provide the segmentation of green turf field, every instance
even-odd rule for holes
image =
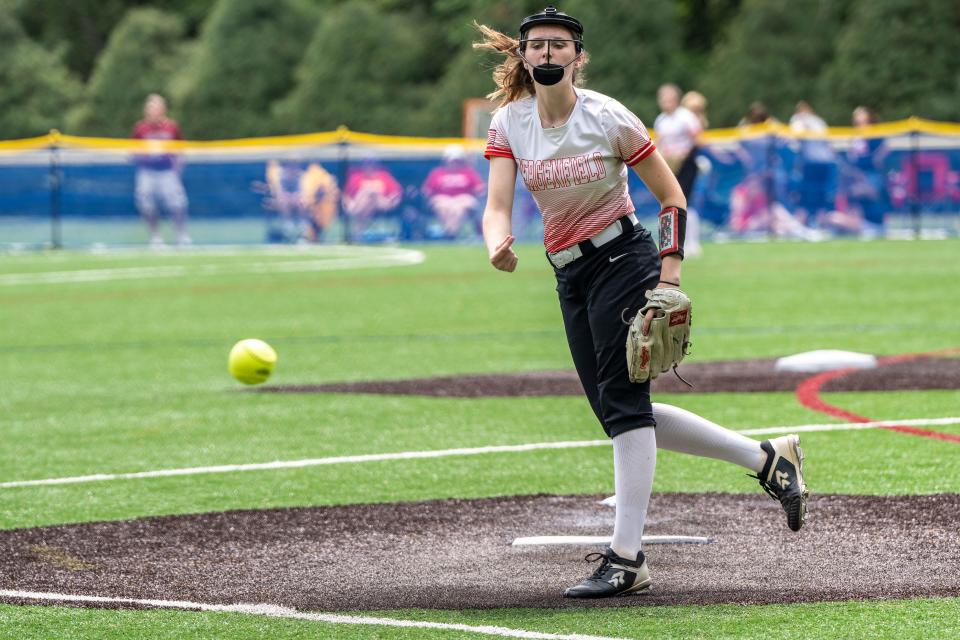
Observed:
[[[271,384],[290,384],[571,368],[549,268],[538,246],[526,245],[516,274],[503,274],[489,267],[482,247],[422,247],[423,261],[397,250],[279,249],[19,253],[0,257],[0,482],[409,451],[603,438],[585,401],[578,398],[453,399],[389,396],[244,393],[226,372],[226,356],[234,341],[251,336],[269,341],[281,357]],[[706,256],[684,265],[684,288],[695,302],[694,360],[772,357],[827,347],[889,355],[960,347],[960,240],[707,245]],[[538,451],[40,486],[0,487],[0,529],[221,510],[543,493],[603,493],[613,488],[608,448]],[[559,633],[639,638],[760,637],[789,624],[788,637],[957,637],[960,599],[741,607],[649,607],[594,610],[403,611],[374,613],[379,616]],[[346,625],[228,613],[96,610],[2,605],[0,609],[0,638],[232,637],[455,638],[463,632]],[[804,433],[808,484],[817,493],[904,494],[960,492],[960,450],[955,443],[866,430]],[[841,421],[803,408],[791,393],[663,395],[656,400],[680,405],[735,429]],[[960,393],[953,391],[828,393],[829,402],[875,420],[960,416]],[[654,490],[756,492],[756,485],[722,463],[661,452]],[[960,424],[933,428],[960,435]],[[575,465],[591,473],[554,473]]]

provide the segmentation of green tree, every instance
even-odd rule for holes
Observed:
[[[131,126],[142,114],[142,107],[145,96],[154,92],[166,94],[169,80],[182,63],[184,24],[178,16],[153,9],[132,9],[111,33],[109,42],[97,61],[96,67],[87,85],[83,102],[69,113],[68,124],[69,132],[84,135],[125,136],[129,134]]]
[[[199,39],[183,72],[175,77],[171,89],[185,135],[197,139],[255,136],[275,133],[277,128],[271,117],[271,105],[289,91],[293,81],[294,70],[301,59],[316,25],[317,8],[305,0],[219,0],[203,25]]]
[[[28,34],[50,48],[63,48],[65,52],[65,61],[73,73],[86,80],[93,71],[97,58],[107,43],[114,28],[131,9],[144,6],[175,13],[185,20],[188,34],[193,34],[198,24],[209,11],[215,0],[69,0],[11,0],[22,23]]]
[[[27,36],[7,3],[0,3],[0,138],[6,139],[36,136],[46,134],[51,128],[62,128],[64,112],[80,93],[79,83],[71,76],[63,62],[61,53],[47,50]]]
[[[351,0],[325,13],[297,70],[295,88],[275,109],[277,120],[285,131],[297,132],[331,130],[342,124],[355,130],[389,134],[436,134],[436,129],[414,126],[416,115],[442,68],[442,62],[436,54],[436,24],[415,11],[399,14],[381,11],[361,0]]]
[[[492,69],[503,60],[502,56],[472,48],[472,43],[480,39],[480,34],[473,25],[474,21],[514,36],[523,17],[543,8],[543,1],[530,0],[524,3],[507,0],[492,2],[485,0],[438,0],[438,6],[447,12],[441,15],[441,37],[439,42],[449,62],[433,88],[427,92],[425,102],[417,115],[419,129],[437,136],[462,136],[463,102],[471,98],[483,98],[495,89],[492,77]]]
[[[800,99],[815,102],[817,78],[833,54],[834,40],[840,28],[848,0],[823,1],[819,0],[794,0],[790,2],[768,2],[764,0],[744,0],[736,17],[731,20],[721,42],[715,49],[696,85],[710,101],[710,120],[715,126],[731,126],[737,123],[751,102],[759,100],[765,103],[771,114],[781,119],[787,119]]]
[[[639,5],[633,0],[610,0],[603,2],[588,0],[568,0],[564,9],[583,22],[585,47],[590,52],[591,60],[586,68],[587,87],[615,98],[633,111],[649,125],[659,112],[656,103],[656,93],[659,86],[666,82],[684,82],[678,56],[680,33],[675,1],[671,0],[647,0]]]
[[[715,41],[739,8],[742,0],[676,0],[677,14],[682,25],[683,37],[683,48],[685,52],[689,52],[696,58],[708,55],[714,46]]]
[[[725,31],[731,19],[736,15],[742,0],[676,0],[675,4],[679,23],[679,40],[668,44],[674,59],[674,66],[677,72],[676,82],[683,88],[692,88],[699,79],[699,73],[706,65],[717,42]]]
[[[820,83],[822,102],[830,101],[829,114],[838,122],[849,122],[852,109],[861,104],[877,109],[885,119],[897,119],[913,115],[935,119],[960,120],[960,57],[957,44],[960,40],[960,5],[954,0],[930,0],[921,6],[910,0],[860,0],[856,5],[848,23],[839,38],[836,57],[826,69]]]

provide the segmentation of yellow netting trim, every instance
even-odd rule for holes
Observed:
[[[0,151],[26,151],[46,148],[51,146],[51,135],[32,138],[16,140],[0,141]]]
[[[335,131],[296,135],[205,141],[167,141],[90,137],[66,135],[54,130],[47,135],[27,139],[0,141],[0,151],[24,151],[55,147],[70,149],[98,149],[131,152],[236,150],[267,147],[311,146],[333,145],[341,143],[407,147],[419,149],[436,148],[454,144],[478,151],[484,148],[485,141],[480,139],[397,136],[357,132],[342,127]],[[949,136],[960,136],[960,123],[940,122],[911,117],[903,120],[875,125],[860,130],[850,127],[831,127],[822,135],[797,134],[783,123],[766,123],[744,127],[709,130],[703,134],[704,141],[710,143],[722,143],[773,135],[790,138],[847,139],[854,137],[883,137],[915,133]]]

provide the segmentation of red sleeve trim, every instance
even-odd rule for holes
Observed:
[[[513,159],[515,159],[511,151],[492,147],[488,147],[484,153],[484,157],[489,160],[491,156],[502,157]]]
[[[656,148],[654,143],[650,142],[635,153],[635,154],[625,161],[627,165],[632,167],[650,155]]]

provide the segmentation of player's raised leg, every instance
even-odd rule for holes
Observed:
[[[723,427],[696,414],[678,407],[661,403],[653,403],[654,416],[657,424],[656,440],[658,448],[731,462],[754,472],[764,490],[781,503],[787,515],[788,525],[791,530],[798,531],[804,523],[808,493],[804,480],[802,468],[803,456],[798,436],[790,435],[759,442]]]

